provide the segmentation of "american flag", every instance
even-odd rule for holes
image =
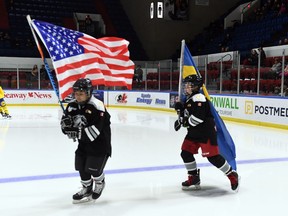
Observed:
[[[96,39],[87,34],[62,27],[45,22],[36,20],[32,20],[31,25],[38,35],[48,51],[51,58],[58,82],[60,98],[63,99],[67,96],[72,93],[72,87],[75,81],[80,78],[87,78],[91,79],[93,85],[118,86],[125,86],[129,89],[131,89],[134,72],[134,63],[130,60],[128,47],[129,42],[124,39],[115,37],[105,37]]]

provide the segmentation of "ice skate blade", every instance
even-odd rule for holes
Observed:
[[[201,186],[199,185],[190,185],[192,186],[187,186],[189,187],[182,186],[182,190],[187,191],[200,190],[201,188]]]
[[[71,203],[76,204],[87,203],[95,200],[92,199],[92,198],[91,194],[89,197],[84,197],[83,199],[79,200],[73,200],[73,202]]]

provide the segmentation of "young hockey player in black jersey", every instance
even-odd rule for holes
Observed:
[[[73,92],[75,99],[70,102],[67,106],[64,114],[61,120],[61,127],[64,134],[75,141],[78,140],[78,147],[75,153],[75,169],[79,172],[83,188],[77,193],[73,195],[73,203],[79,203],[97,199],[100,197],[105,185],[104,170],[108,157],[111,156],[111,139],[110,116],[103,104],[103,102],[97,99],[92,95],[93,87],[90,79],[82,78],[76,81],[73,86]]]
[[[175,130],[178,131],[182,126],[187,128],[187,133],[181,147],[181,156],[188,172],[188,180],[182,183],[182,190],[188,190],[192,188],[200,189],[200,174],[193,154],[198,154],[198,149],[201,148],[203,157],[207,157],[208,161],[213,165],[226,174],[230,181],[232,190],[237,192],[239,184],[237,172],[233,170],[226,160],[219,154],[217,139],[217,135],[214,118],[211,112],[209,103],[203,94],[199,92],[203,84],[202,79],[193,74],[184,79],[186,99],[184,106],[180,101],[175,104],[175,109],[179,116],[174,125]]]

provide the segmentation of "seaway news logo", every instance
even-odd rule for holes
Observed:
[[[30,98],[39,99],[50,99],[52,98],[52,94],[50,93],[42,93],[34,91],[33,92],[31,91],[32,92],[22,93],[9,93],[5,94],[5,98],[14,99],[22,99],[24,101]]]

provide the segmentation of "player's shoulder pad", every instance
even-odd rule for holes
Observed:
[[[94,97],[91,97],[91,98],[88,103],[89,104],[93,105],[96,109],[100,111],[105,112],[105,108],[104,103],[100,100]]]
[[[195,102],[206,102],[206,98],[203,94],[199,93],[194,95],[193,94],[192,100]]]

